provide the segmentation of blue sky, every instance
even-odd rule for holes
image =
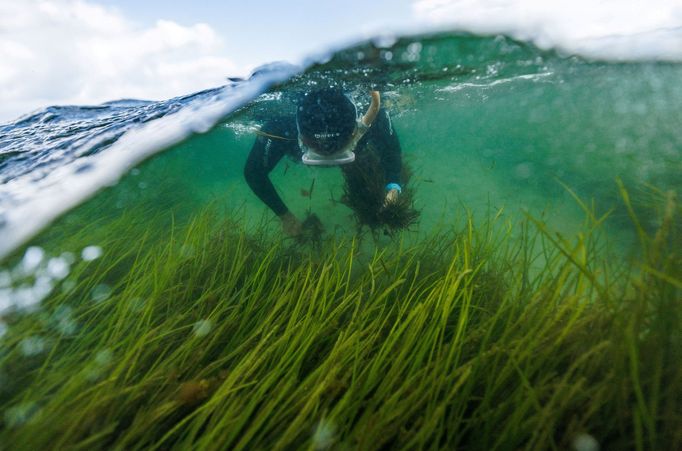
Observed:
[[[334,44],[371,32],[405,27],[414,21],[411,0],[346,0],[342,1],[306,0],[285,1],[277,0],[233,1],[216,1],[173,2],[158,0],[93,0],[94,3],[110,6],[119,10],[127,17],[148,27],[160,19],[171,20],[187,26],[196,23],[206,23],[222,36],[225,42],[226,55],[238,64],[248,66],[279,59],[292,60]]]

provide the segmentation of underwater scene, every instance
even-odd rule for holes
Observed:
[[[506,37],[443,32],[397,38],[378,38],[336,51],[300,69],[280,62],[263,67],[246,80],[232,79],[223,87],[160,102],[125,100],[89,107],[51,107],[0,126],[0,449],[438,449],[503,450],[529,449],[624,450],[682,449],[682,207],[678,198],[682,183],[682,64],[669,62],[613,62],[571,56]],[[283,140],[294,150],[306,143],[267,124],[291,122],[311,91],[342,90],[364,120],[380,101],[380,117],[401,157],[398,192],[389,199],[380,159],[362,158],[341,168],[304,164],[287,155],[267,169],[276,194],[285,203],[296,234],[260,199],[248,171]],[[252,157],[259,142],[265,152]]]

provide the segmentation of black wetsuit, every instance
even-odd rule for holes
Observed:
[[[302,153],[298,143],[298,133],[294,117],[286,119],[273,120],[264,124],[261,129],[262,135],[258,136],[248,157],[244,170],[246,181],[252,190],[276,215],[280,216],[288,212],[288,209],[276,191],[268,175],[285,154],[296,161],[301,161]],[[401,150],[399,140],[393,127],[387,111],[381,109],[374,122],[357,145],[355,152],[358,157],[373,148],[378,154],[384,171],[385,183],[395,183],[400,184],[401,169]]]

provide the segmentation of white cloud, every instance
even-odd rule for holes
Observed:
[[[413,10],[418,18],[434,23],[477,33],[505,33],[517,38],[531,41],[543,48],[557,48],[591,57],[633,60],[643,59],[682,60],[682,0],[524,0],[413,0]]]
[[[5,122],[32,110],[54,104],[90,104],[123,98],[163,99],[222,84],[226,76],[245,73],[247,68],[240,68],[223,55],[223,43],[219,35],[206,23],[186,26],[170,21],[160,20],[150,27],[139,27],[116,10],[80,0],[0,0],[0,122]]]

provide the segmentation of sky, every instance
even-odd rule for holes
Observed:
[[[318,0],[255,0],[251,1],[217,0],[188,1],[134,0],[0,0],[0,123],[5,123],[31,111],[55,104],[94,104],[122,98],[164,99],[223,84],[227,76],[245,76],[260,64],[283,60],[295,63],[330,46],[336,46],[412,22],[412,0],[345,0],[341,2]]]
[[[135,1],[131,0],[97,0],[100,4],[113,7],[144,25],[151,25],[161,18],[189,23],[206,23],[222,36],[229,56],[240,64],[252,66],[266,61],[281,60],[292,60],[310,52],[323,49],[326,45],[344,41],[355,36],[361,36],[410,22],[412,18],[412,0],[346,0],[342,1],[316,0],[296,0],[290,1],[274,0],[234,1],[171,2],[158,0]]]
[[[558,48],[590,57],[618,59],[658,59],[682,61],[682,0],[270,0],[197,0],[193,1],[143,0],[0,0],[0,125],[49,105],[89,105],[126,98],[160,100],[222,85],[228,76],[247,76],[256,66],[273,61],[300,63],[306,57],[372,36],[447,28],[490,34],[504,33],[516,38],[530,41],[543,48]]]

